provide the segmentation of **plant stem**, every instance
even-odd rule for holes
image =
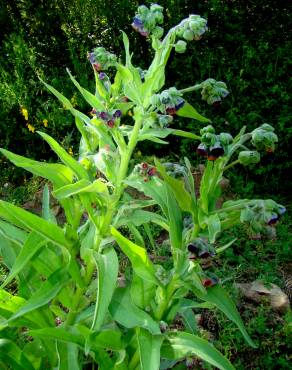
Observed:
[[[225,171],[229,169],[235,165],[239,163],[239,159],[238,159],[234,161],[228,165],[222,170]]]
[[[130,370],[135,370],[140,361],[140,357],[139,350],[137,349],[131,359],[129,363],[129,365],[128,365]]]
[[[155,318],[160,321],[162,318],[165,312],[168,307],[174,293],[176,289],[176,285],[177,281],[175,276],[174,275],[171,281],[167,287],[165,293],[165,297],[158,306],[155,312],[154,313]]]
[[[199,90],[201,88],[200,84],[196,84],[196,85],[183,89],[179,90],[179,93],[183,93],[182,94],[190,92]]]

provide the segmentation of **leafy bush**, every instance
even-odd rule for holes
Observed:
[[[200,89],[202,98],[210,104],[220,101],[229,93],[224,82],[208,79],[189,88],[178,90],[174,87],[161,91],[165,83],[165,68],[173,48],[178,52],[185,52],[186,41],[200,40],[206,30],[206,20],[197,15],[191,15],[170,30],[162,40],[163,8],[155,3],[150,8],[140,6],[132,25],[142,35],[148,37],[154,50],[154,57],[149,68],[144,71],[132,64],[128,37],[124,32],[125,65],[113,53],[101,47],[95,48],[88,56],[94,71],[96,89],[94,94],[81,86],[68,70],[70,78],[87,103],[92,106],[91,118],[75,108],[72,102],[50,85],[43,83],[61,102],[64,108],[72,113],[81,136],[78,161],[45,132],[38,132],[64,164],[38,162],[2,149],[2,153],[16,165],[50,181],[54,187],[52,193],[65,211],[65,223],[57,221],[50,208],[50,194],[48,186],[44,188],[42,218],[5,201],[0,201],[0,244],[4,262],[9,272],[0,290],[1,360],[4,367],[7,362],[16,368],[37,369],[55,368],[68,369],[80,369],[88,363],[97,363],[100,369],[136,369],[153,370],[172,366],[190,356],[196,356],[221,369],[234,369],[229,361],[209,342],[197,335],[193,308],[218,308],[236,325],[249,345],[254,345],[245,328],[236,307],[215,276],[203,271],[201,261],[225,250],[234,240],[219,248],[214,247],[217,235],[235,225],[244,224],[251,237],[257,238],[272,227],[285,211],[284,207],[271,200],[242,200],[228,201],[217,207],[223,172],[238,163],[245,166],[259,162],[262,151],[273,151],[277,138],[273,128],[267,123],[247,133],[243,127],[236,138],[225,132],[217,134],[211,124],[200,130],[200,135],[168,127],[174,117],[179,116],[208,123],[208,119],[199,114],[194,107],[185,100],[184,94]],[[156,162],[156,167],[144,162],[130,169],[130,160],[139,140],[161,143],[170,135],[200,140],[198,153],[208,159],[200,185],[195,188],[191,163],[185,158],[185,166]],[[169,235],[170,269],[165,269],[160,263],[152,263],[146,245],[151,242],[150,222],[157,225]],[[132,197],[126,189],[128,185],[143,192],[146,197]],[[15,278],[17,282],[17,295],[5,289]],[[108,68],[116,70],[113,79],[106,73]],[[128,260],[126,269],[121,262],[123,253]],[[180,328],[175,319],[179,313],[183,324]],[[158,206],[162,212],[154,212],[151,206]],[[143,225],[147,238],[143,237],[140,231]],[[130,238],[125,237],[120,231],[126,230]]]

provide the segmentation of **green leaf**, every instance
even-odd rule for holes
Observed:
[[[98,110],[105,110],[103,102],[94,95],[88,91],[84,88],[80,86],[80,85],[72,75],[69,70],[68,68],[66,69],[72,81],[77,88],[80,92],[85,100],[87,101],[90,106],[97,109]]]
[[[140,358],[141,370],[159,370],[160,364],[160,348],[164,339],[162,335],[153,335],[148,331],[142,328],[136,328],[136,335],[137,339]]]
[[[23,168],[37,176],[40,176],[47,179],[53,183],[57,187],[63,186],[67,184],[72,183],[74,173],[67,167],[61,164],[54,164],[42,162],[35,161],[13,153],[4,149],[0,149],[3,155],[5,156],[13,163],[17,166]]]
[[[20,317],[32,311],[49,303],[58,293],[64,285],[68,282],[69,278],[68,273],[63,269],[59,269],[51,275],[47,281],[43,285],[23,306],[8,319],[8,322]]]
[[[171,359],[175,359],[184,358],[188,356],[195,355],[214,366],[222,370],[234,370],[234,368],[227,358],[226,358],[212,345],[205,340],[197,336],[188,333],[182,332],[179,332],[168,335],[168,344],[166,341],[161,347],[162,356]]]
[[[31,232],[33,233],[29,234],[21,250],[19,255],[18,255],[14,264],[8,276],[5,280],[1,287],[3,288],[4,287],[12,281],[19,273],[31,260],[38,251],[47,243],[47,239],[45,239],[41,236],[35,232]]]
[[[35,370],[35,369],[29,360],[25,355],[21,349],[13,342],[10,340],[1,338],[0,341],[0,359],[5,360],[5,364],[8,365],[12,366],[13,370]]]
[[[48,185],[46,184],[43,189],[42,200],[42,218],[52,223],[57,224],[56,218],[50,208],[50,194]]]
[[[188,212],[192,212],[192,199],[190,193],[187,192],[184,185],[183,181],[174,178],[168,175],[163,165],[156,159],[155,160],[155,164],[159,172],[165,181],[171,188],[179,205],[182,210]]]
[[[73,242],[69,240],[65,237],[63,230],[59,227],[42,219],[42,218],[9,203],[0,200],[0,218],[1,218],[25,229],[33,231],[45,238],[60,246],[70,248]]]
[[[168,185],[166,185],[165,190],[166,190],[167,198],[168,213],[169,223],[169,233],[170,237],[171,245],[174,248],[181,249],[182,247],[182,231],[183,229],[182,216],[180,208],[179,208],[174,195],[171,189]]]
[[[73,343],[63,343],[57,342],[58,358],[58,365],[57,370],[80,370],[82,369],[79,358],[79,349],[77,345]]]
[[[186,332],[191,333],[189,334],[194,334],[198,333],[198,330],[196,318],[194,313],[192,309],[190,308],[186,309],[183,309],[179,311],[179,313],[182,318],[183,322]]]
[[[166,229],[168,229],[168,227],[167,220],[158,214],[148,211],[133,209],[135,210],[131,211],[125,212],[124,216],[119,217],[116,221],[115,223],[115,227],[119,227],[123,225],[133,224],[135,226],[139,226],[146,223],[151,223],[149,222],[155,223]]]
[[[58,199],[64,199],[74,195],[85,193],[103,193],[108,194],[108,190],[106,184],[100,180],[98,179],[93,182],[89,182],[91,181],[85,179],[81,179],[73,184],[66,185],[60,188],[53,192],[53,195]]]
[[[219,285],[214,286],[207,289],[207,294],[203,295],[197,291],[195,292],[199,298],[205,301],[209,302],[213,304],[223,312],[224,312],[227,317],[237,325],[243,336],[247,342],[251,347],[256,348],[256,346],[248,334],[243,323],[234,303],[225,290]]]
[[[81,164],[80,164],[64,149],[51,137],[47,134],[39,131],[37,131],[40,136],[49,144],[52,150],[56,153],[63,163],[71,169],[76,175],[79,179],[88,179],[89,177],[87,172]]]
[[[120,247],[126,256],[130,259],[133,269],[137,275],[141,277],[142,279],[147,280],[159,286],[159,282],[155,275],[155,271],[154,267],[147,254],[146,249],[139,246],[135,244],[123,236],[113,227],[111,227],[111,233],[115,238]]]
[[[118,259],[115,250],[112,248],[108,248],[102,254],[94,253],[94,257],[97,268],[98,274],[98,280],[97,295],[93,320],[91,327],[98,331],[103,323],[117,283],[118,272],[119,266]]]
[[[214,243],[218,234],[221,232],[221,223],[218,214],[215,214],[208,217],[208,225],[209,239],[210,243]]]
[[[201,122],[211,122],[210,120],[206,118],[199,114],[195,108],[191,106],[188,102],[185,102],[185,103],[182,108],[179,109],[176,114],[179,116],[189,118],[195,119]]]
[[[143,309],[145,309],[145,307],[149,306],[156,293],[157,286],[151,282],[144,280],[137,275],[138,274],[133,273],[133,276],[131,286],[131,296],[134,303],[134,304]]]
[[[129,288],[117,288],[115,292],[110,305],[109,310],[114,320],[125,327],[128,328],[142,327],[148,330],[153,334],[156,335],[160,334],[160,328],[157,322],[153,320],[151,316],[144,311],[138,308],[132,301]]]

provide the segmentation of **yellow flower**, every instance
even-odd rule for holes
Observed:
[[[73,150],[71,146],[68,150],[68,152],[72,157],[73,155]]]
[[[43,122],[44,127],[48,127],[48,120],[46,119],[44,119]]]
[[[34,133],[35,131],[35,127],[32,125],[28,123],[27,122],[27,126],[29,131],[30,132]]]
[[[28,119],[28,110],[26,108],[22,108],[21,111],[21,112],[27,122]]]

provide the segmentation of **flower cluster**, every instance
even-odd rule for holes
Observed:
[[[156,175],[157,172],[156,167],[152,166],[151,166],[145,162],[142,163],[136,166],[136,170],[138,170],[138,172],[142,177],[143,175],[144,182],[146,182],[150,180],[148,179]]]
[[[151,104],[156,107],[159,111],[165,114],[173,116],[181,108],[182,108],[185,103],[185,101],[182,97],[182,95],[175,87],[171,87],[170,89],[162,91],[160,94],[154,94],[151,99]]]
[[[254,238],[260,238],[261,232],[265,231],[268,226],[273,226],[277,223],[279,219],[286,211],[285,207],[279,204],[274,201],[269,199],[270,200],[254,200],[250,201],[240,213],[240,219],[242,223],[246,224],[249,234]],[[224,205],[225,207],[229,205],[227,201]]]
[[[198,15],[191,15],[186,19],[185,19],[177,26],[176,27],[176,35],[188,41],[196,40],[200,40],[202,36],[207,30],[207,20],[203,18]]]
[[[116,55],[109,52],[104,48],[102,47],[98,47],[93,50],[93,52],[88,53],[88,58],[91,64],[96,71],[98,71],[107,70],[108,68],[116,65],[117,59]]]
[[[105,122],[108,127],[112,128],[115,126],[116,120],[120,118],[122,115],[122,114],[121,110],[115,110],[111,112],[101,111],[103,112],[96,112],[96,116],[104,122]]]
[[[157,4],[152,4],[149,9],[146,5],[138,6],[138,11],[135,16],[133,20],[132,27],[143,36],[149,36],[150,34],[159,40],[163,35],[164,31],[162,27],[158,26],[158,25],[163,23],[164,18],[163,17],[163,7]]]
[[[201,138],[201,144],[197,148],[197,153],[201,156],[213,161],[220,157],[224,155],[227,150],[228,146],[233,140],[232,136],[228,133],[221,133],[218,135],[215,134],[215,130],[213,126],[209,125],[200,130]]]
[[[270,125],[265,123],[258,128],[253,131],[252,134],[252,144],[255,146],[257,150],[263,150],[269,153],[273,152],[275,148],[275,143],[279,142],[278,141],[278,137],[274,132],[274,128]]]
[[[255,151],[254,151],[245,150],[240,152],[238,157],[239,163],[245,166],[252,164],[256,164],[256,163],[260,162],[261,157],[259,152]]]
[[[209,78],[198,85],[202,88],[201,92],[202,100],[206,101],[209,105],[211,105],[217,102],[219,102],[229,94],[227,87],[225,83],[221,81],[216,81],[215,79]]]
[[[190,252],[190,258],[193,259],[200,258],[204,259],[210,257],[214,257],[216,254],[215,248],[211,245],[204,239],[200,238],[197,238],[190,243],[189,243],[187,247],[189,252]]]

